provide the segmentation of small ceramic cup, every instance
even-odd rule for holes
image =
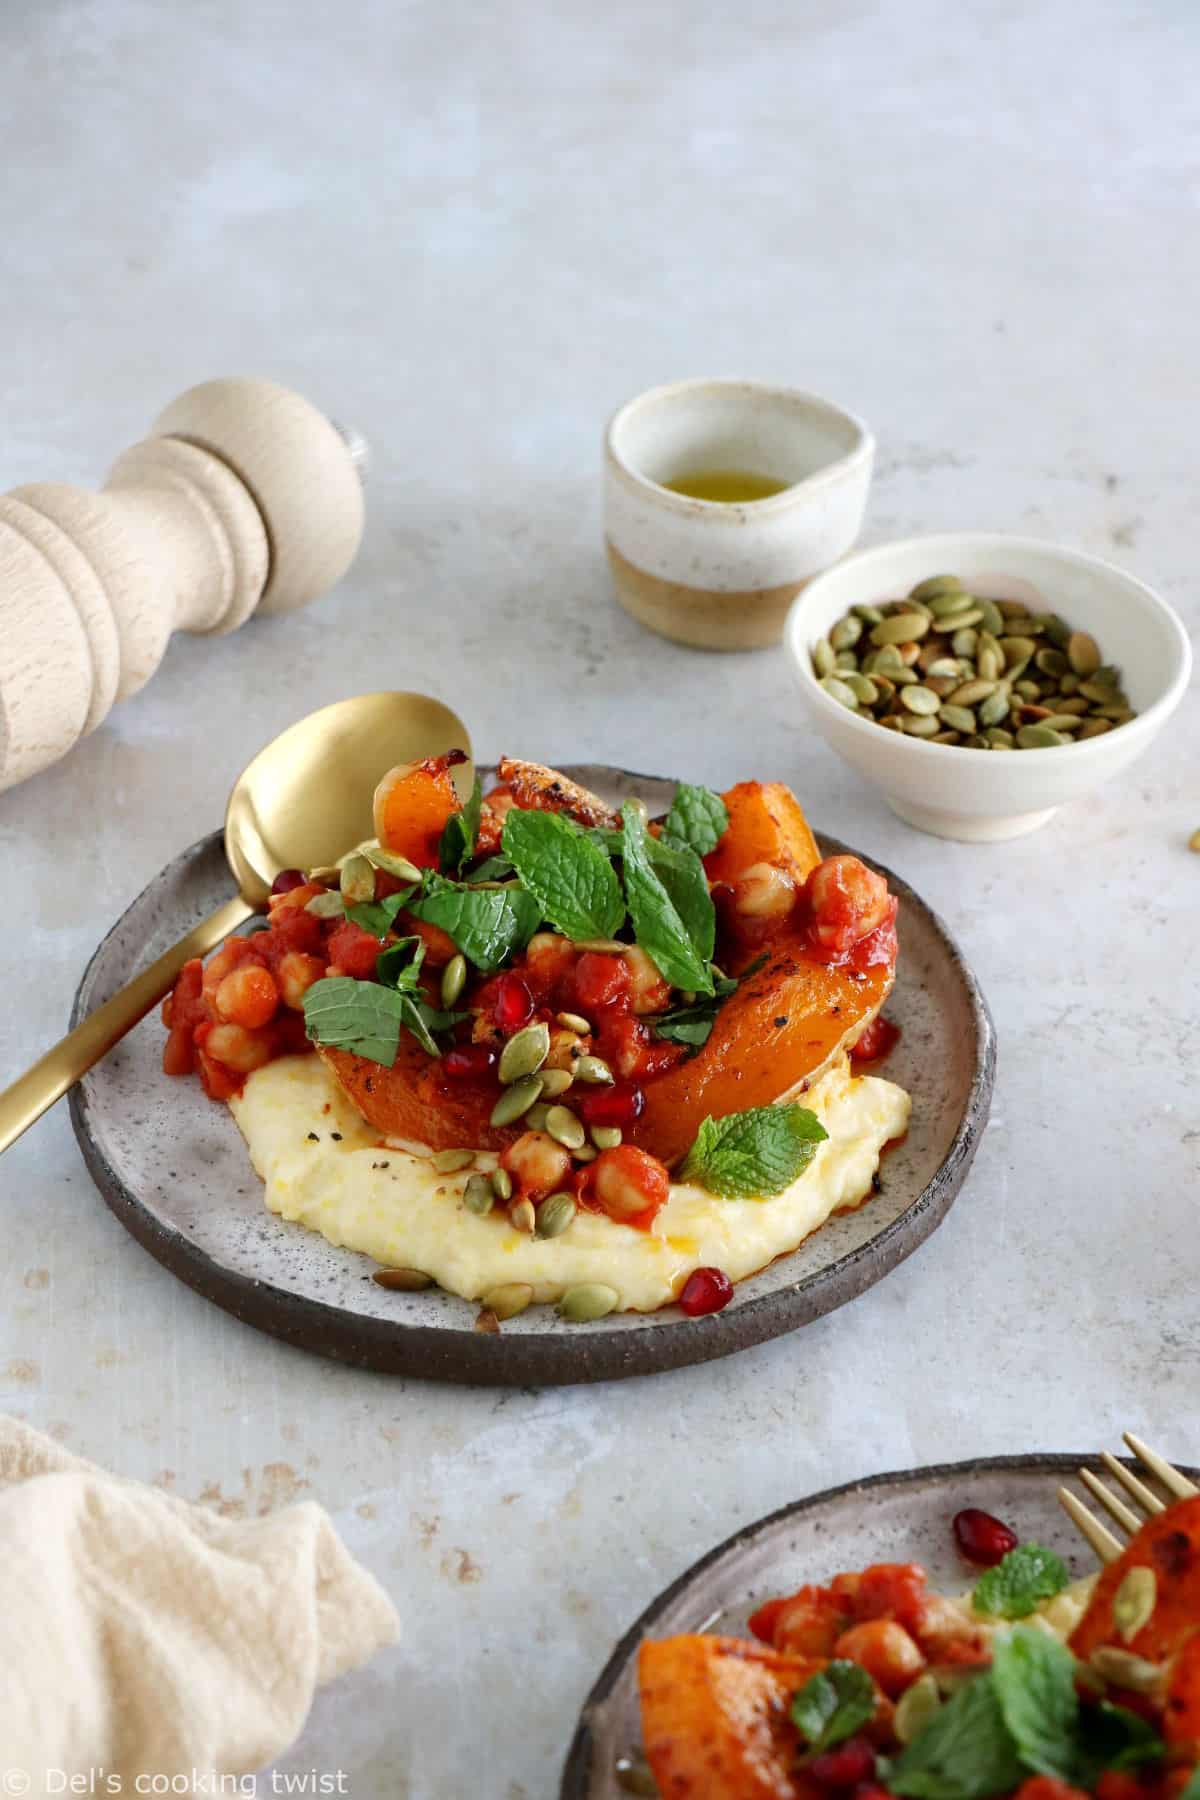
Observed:
[[[829,402],[802,391],[735,379],[694,379],[651,389],[624,405],[611,420],[606,437],[605,530],[608,555],[619,602],[632,616],[662,635],[690,646],[722,650],[755,649],[780,642],[788,607],[809,579],[831,566],[852,547],[861,529],[874,458],[874,438],[862,421]],[[759,500],[730,503],[686,497],[663,484],[713,469],[748,471],[786,484],[781,491]]]

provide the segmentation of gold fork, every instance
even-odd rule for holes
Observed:
[[[1065,1511],[1103,1563],[1109,1563],[1121,1555],[1125,1546],[1068,1488],[1060,1487],[1057,1497]],[[1122,1435],[1129,1449],[1174,1500],[1200,1495],[1200,1489],[1139,1438],[1127,1432]],[[1164,1511],[1167,1503],[1127,1467],[1108,1452],[1102,1452],[1100,1458],[1105,1469],[1149,1517]],[[1090,1493],[1123,1530],[1133,1535],[1144,1522],[1124,1500],[1088,1469],[1080,1468],[1079,1478]]]

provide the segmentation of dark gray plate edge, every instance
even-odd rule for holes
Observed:
[[[110,1210],[154,1258],[209,1300],[245,1323],[307,1350],[376,1371],[473,1385],[542,1386],[627,1378],[702,1363],[783,1335],[855,1299],[879,1279],[878,1262],[890,1272],[921,1246],[947,1215],[973,1162],[990,1110],[996,1067],[995,1030],[988,1007],[973,973],[943,921],[893,870],[871,858],[902,904],[925,914],[968,993],[976,1029],[976,1064],[959,1128],[941,1166],[913,1203],[875,1237],[789,1289],[776,1289],[717,1314],[698,1319],[676,1318],[614,1332],[563,1325],[561,1334],[486,1334],[363,1318],[233,1271],[155,1219],[108,1161],[92,1134],[85,1088],[72,1088],[69,1103],[72,1126],[87,1168]],[[122,914],[94,951],[79,983],[72,1010],[72,1028],[86,1014],[83,999],[93,969],[127,914]],[[183,851],[174,863],[207,854],[223,841],[216,831]],[[841,841],[818,833],[825,855],[850,850]],[[648,781],[662,778],[618,770],[623,779]]]
[[[594,1767],[591,1715],[608,1700],[644,1637],[650,1635],[654,1623],[689,1586],[729,1554],[787,1521],[795,1520],[848,1496],[883,1489],[900,1489],[931,1481],[953,1483],[981,1476],[1017,1472],[1064,1478],[1076,1475],[1080,1467],[1095,1462],[1097,1452],[1093,1449],[1079,1453],[1033,1452],[976,1458],[900,1471],[891,1471],[850,1481],[787,1504],[731,1534],[727,1539],[696,1561],[655,1598],[620,1639],[586,1699],[562,1771],[558,1800],[589,1800]],[[1200,1474],[1189,1465],[1177,1465],[1187,1477],[1200,1480]],[[1122,1458],[1133,1469],[1133,1459]]]

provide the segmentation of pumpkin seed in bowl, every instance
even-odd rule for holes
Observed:
[[[1136,716],[1122,689],[1119,669],[1105,664],[1097,641],[1053,613],[1030,613],[1026,603],[973,596],[957,576],[941,573],[918,582],[906,598],[851,608],[811,650],[813,668],[826,693],[864,719],[930,742],[983,750],[1056,748],[1113,730]]]

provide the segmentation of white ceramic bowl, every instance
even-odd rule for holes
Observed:
[[[622,407],[609,423],[605,444],[605,537],[616,594],[622,606],[649,628],[685,645],[722,650],[757,648],[780,642],[788,608],[805,582],[850,550],[861,527],[873,467],[874,439],[861,420],[828,401],[799,390],[734,379],[694,379],[646,391]],[[755,501],[721,504],[680,494],[663,485],[687,473],[718,469],[750,470],[786,484],[779,492]]]
[[[1034,539],[973,531],[909,539],[858,552],[809,583],[790,608],[784,639],[796,670],[801,696],[817,729],[847,761],[882,790],[892,809],[907,822],[934,835],[970,841],[992,841],[1028,832],[1042,825],[1060,804],[1088,792],[1135,761],[1164,726],[1187,689],[1192,661],[1188,636],[1173,609],[1146,585],[1102,559]],[[852,605],[901,598],[922,578],[941,573],[957,574],[971,591],[996,599],[1013,598],[1059,614],[1070,625],[1095,636],[1105,662],[1118,666],[1136,718],[1101,736],[1051,749],[996,752],[929,743],[888,730],[849,711],[823,691],[812,667],[811,648]]]

